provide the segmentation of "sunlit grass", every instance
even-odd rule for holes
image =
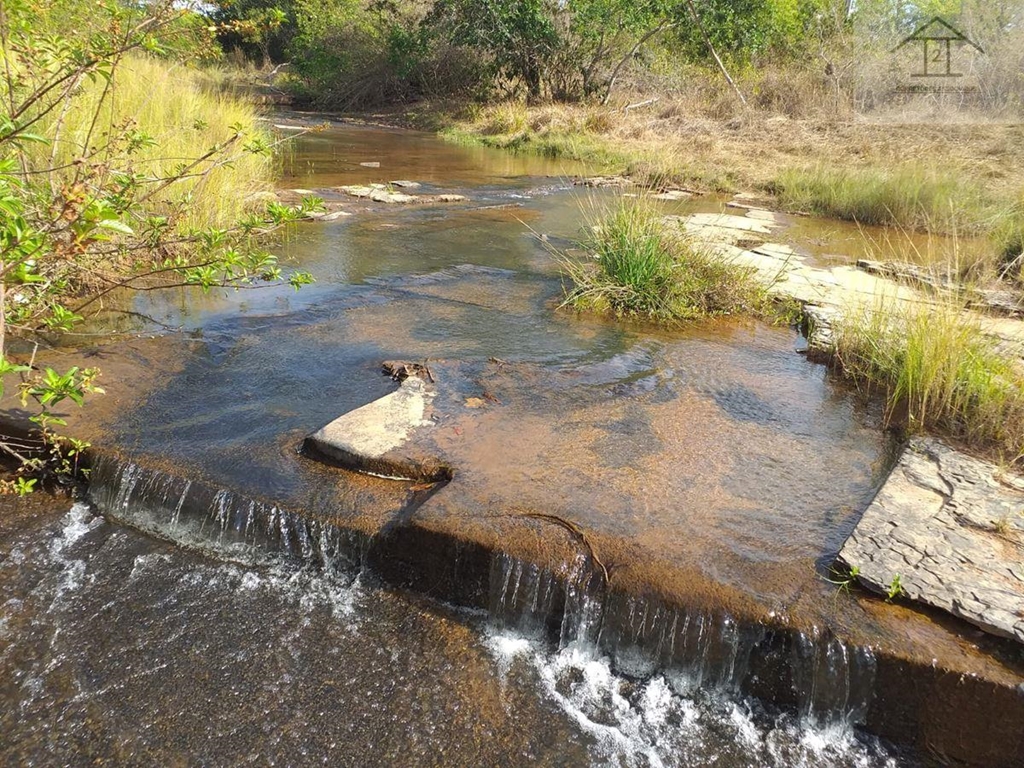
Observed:
[[[881,299],[876,306],[849,313],[837,324],[835,360],[845,375],[856,381],[879,387],[885,391],[889,419],[903,424],[911,431],[926,429],[951,435],[976,447],[997,452],[1010,461],[1019,460],[1024,452],[1024,380],[1018,361],[997,346],[997,342],[984,333],[979,316],[968,313],[955,296],[937,302],[920,304]]]
[[[53,144],[31,148],[41,166],[52,156],[54,166],[65,167],[88,155],[90,162],[109,163],[111,173],[134,171],[156,187],[160,179],[174,174],[214,148],[227,142],[241,129],[246,138],[236,140],[227,152],[233,161],[212,167],[213,161],[201,161],[188,171],[196,177],[173,184],[158,194],[158,199],[170,207],[187,202],[177,222],[183,227],[224,226],[234,221],[253,204],[253,194],[269,189],[273,169],[270,157],[242,151],[242,144],[260,132],[256,107],[238,97],[206,87],[201,73],[181,65],[134,55],[119,66],[113,87],[105,91],[106,83],[101,77],[94,82],[87,81],[65,111],[54,111],[41,131]],[[92,155],[90,147],[104,146],[111,127],[130,123],[140,140],[134,149],[112,145],[108,152]],[[57,180],[68,177],[67,170],[54,172]],[[102,98],[104,103],[97,111],[96,107]]]
[[[590,212],[589,234],[580,245],[586,256],[558,254],[564,273],[570,279],[565,304],[577,309],[669,323],[737,313],[763,314],[770,304],[765,287],[757,281],[752,271],[729,262],[712,253],[702,244],[695,243],[665,223],[656,206],[644,195],[620,198],[610,205]]]
[[[785,207],[824,216],[877,225],[894,225],[932,232],[975,232],[982,228],[991,210],[982,190],[961,172],[940,170],[912,164],[889,168],[849,168],[821,166],[786,169],[780,172],[774,185],[774,190]]]

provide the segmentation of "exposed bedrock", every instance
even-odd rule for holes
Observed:
[[[899,462],[839,554],[846,567],[856,570],[858,581],[881,595],[889,592],[945,610],[989,632],[1024,643],[1024,480],[988,462],[970,457],[933,438],[918,438],[910,442]]]

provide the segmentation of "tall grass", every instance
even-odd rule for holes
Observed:
[[[977,448],[995,451],[1014,462],[1024,457],[1024,380],[1019,362],[999,349],[993,339],[984,334],[978,317],[966,312],[962,303],[951,297],[937,304],[918,304],[881,301],[877,306],[850,313],[837,326],[835,359],[844,374],[856,381],[883,388],[886,394],[888,419],[905,424],[910,431],[926,429],[952,435]]]
[[[1024,194],[1022,199],[1005,214],[1000,219],[994,228],[992,236],[1000,261],[1001,271],[1008,276],[1020,279],[1024,273]]]
[[[992,214],[991,206],[980,187],[964,177],[962,172],[939,170],[915,164],[888,168],[877,167],[857,169],[820,166],[784,169],[776,178],[773,189],[785,207],[824,216],[877,225],[898,226],[933,232],[978,232]]]
[[[111,163],[110,172],[133,171],[151,180],[174,175],[180,166],[189,165],[212,148],[230,140],[240,128],[249,140],[260,133],[256,106],[238,97],[205,87],[202,73],[183,66],[138,55],[130,57],[119,66],[112,86],[107,90],[105,80],[85,81],[80,92],[68,102],[67,108],[52,113],[42,131],[53,143],[32,148],[39,166],[69,166],[114,133],[110,128],[130,122],[140,141],[132,149],[114,145],[94,160]],[[230,224],[252,204],[255,193],[269,189],[272,176],[272,162],[269,156],[242,151],[242,140],[228,150],[233,162],[223,164],[223,159],[200,162],[190,173],[195,177],[170,185],[158,198],[170,207],[187,201],[177,222],[182,226],[221,226]]]
[[[566,254],[559,254],[564,273],[571,280],[564,303],[575,308],[663,322],[676,322],[741,312],[761,313],[768,304],[766,291],[758,282],[751,271],[724,260],[666,225],[658,209],[647,196],[621,197],[612,206],[597,210],[590,223],[590,235],[581,245],[591,256],[582,260]]]

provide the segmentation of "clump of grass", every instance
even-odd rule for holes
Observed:
[[[1024,272],[1024,214],[1024,198],[1020,203],[1015,206],[998,221],[992,232],[992,238],[998,253],[1000,264],[1000,272],[1005,275],[1019,280]]]
[[[525,105],[518,102],[506,102],[495,106],[489,110],[483,130],[483,134],[492,136],[525,133],[529,128],[529,114]]]
[[[688,239],[665,222],[654,204],[644,195],[634,197],[621,197],[611,208],[600,211],[590,227],[591,234],[581,245],[592,257],[581,259],[565,254],[559,254],[564,273],[571,281],[564,304],[579,309],[669,323],[743,312],[762,314],[770,304],[765,287],[758,282],[752,271],[734,264],[707,248]]]
[[[981,230],[992,215],[991,207],[980,187],[964,179],[962,174],[910,164],[891,168],[878,167],[855,169],[820,166],[786,169],[779,174],[772,187],[785,207],[824,216],[877,225],[898,226],[930,232],[975,232]]]
[[[266,139],[258,125],[258,113],[254,104],[239,97],[210,87],[200,71],[135,54],[120,64],[115,88],[105,89],[106,81],[87,82],[64,111],[54,111],[42,132],[53,139],[53,144],[33,146],[41,165],[66,166],[88,154],[88,147],[98,142],[109,127],[130,124],[137,144],[123,154],[130,157],[135,172],[151,180],[156,187],[160,179],[175,175],[179,166],[191,164],[215,146],[227,144],[240,130],[243,135],[229,151],[232,162],[225,162],[221,155],[196,163],[189,173],[193,177],[172,185],[159,195],[161,201],[174,208],[184,208],[177,222],[184,227],[226,226],[235,222],[251,206],[258,192],[270,189],[274,169],[269,154],[243,151],[247,142]]]
[[[909,431],[928,430],[952,436],[978,449],[997,452],[1015,463],[1024,457],[1024,380],[1018,361],[998,348],[997,342],[984,333],[978,317],[965,311],[962,303],[952,297],[935,304],[918,304],[884,301],[876,306],[851,313],[837,324],[835,361],[844,374],[856,381],[882,388],[886,393],[888,421],[903,424]]]
[[[990,283],[1000,275],[1001,270],[996,269],[995,252],[984,238],[977,237],[967,238],[954,233],[950,235],[916,232],[899,226],[875,231],[861,229],[864,256],[895,268],[895,278],[917,277],[907,281],[913,284],[925,284],[942,290],[967,291]]]

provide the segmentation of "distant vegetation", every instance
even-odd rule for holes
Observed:
[[[352,109],[423,99],[507,101],[513,99],[604,102],[617,93],[647,88],[672,93],[704,79],[697,70],[712,71],[720,82],[723,69],[738,81],[751,81],[753,73],[769,72],[755,89],[742,89],[751,105],[789,113],[802,110],[861,111],[882,107],[896,82],[890,54],[900,41],[931,17],[939,14],[985,45],[986,55],[969,63],[986,84],[967,100],[990,111],[1020,109],[1024,85],[1020,81],[1023,8],[1011,3],[974,0],[762,0],[225,0],[210,6],[226,49],[266,65],[288,62],[293,68],[293,85],[319,107]]]
[[[413,103],[419,119],[455,140],[567,158],[633,176],[640,184],[690,186],[713,191],[755,187],[777,192],[783,206],[870,224],[877,223],[933,232],[985,235],[992,242],[988,258],[1010,274],[1018,273],[1024,245],[1024,190],[1014,156],[1024,154],[1020,141],[984,147],[981,161],[1008,166],[965,179],[969,164],[949,165],[948,155],[959,151],[954,141],[916,140],[898,162],[874,149],[879,132],[868,125],[838,133],[832,148],[810,159],[799,145],[799,130],[783,149],[765,140],[764,121],[778,119],[831,122],[869,113],[925,127],[950,114],[982,114],[985,120],[1020,120],[1024,106],[1024,4],[984,0],[548,0],[226,0],[209,7],[228,57],[284,66],[275,83],[320,109],[359,110]],[[910,96],[904,90],[919,53],[915,46],[900,48],[901,40],[938,15],[985,48],[957,50],[957,67],[969,75],[971,87],[960,93]],[[801,129],[810,143],[829,131]],[[703,150],[711,141],[725,146],[716,157]],[[726,151],[734,136],[743,156]]]

